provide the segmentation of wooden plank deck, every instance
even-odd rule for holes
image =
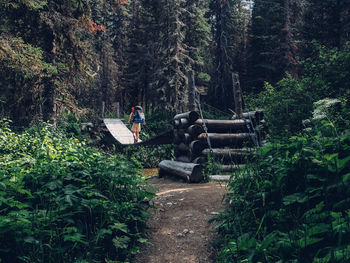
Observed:
[[[123,122],[119,119],[103,119],[103,121],[107,128],[111,134],[119,143],[124,144],[134,144],[134,138],[132,133]],[[140,139],[139,142],[141,141]]]
[[[134,143],[134,140],[132,132],[129,129],[120,119],[103,119],[103,122],[111,136],[119,143],[123,145],[145,146],[150,145],[172,144],[173,142],[173,129],[168,130],[144,141],[143,141],[139,139],[137,143]]]

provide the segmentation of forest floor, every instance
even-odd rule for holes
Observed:
[[[227,192],[227,188],[225,184],[216,182],[212,182],[200,184],[187,184],[182,181],[172,178],[163,178],[153,177],[147,180],[152,185],[156,187],[157,195],[154,200],[154,204],[156,208],[151,210],[151,217],[148,223],[148,227],[147,234],[149,239],[149,243],[143,246],[135,261],[139,263],[204,263],[215,262],[215,252],[212,247],[212,243],[215,238],[214,224],[207,221],[217,214],[224,207],[223,196]]]

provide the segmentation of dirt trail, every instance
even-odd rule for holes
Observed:
[[[226,189],[226,185],[214,182],[202,184],[189,184],[170,178],[161,178],[153,177],[147,181],[157,187],[158,191],[154,203],[157,209],[152,212],[152,217],[148,224],[149,228],[147,232],[149,237],[150,244],[144,246],[136,258],[136,263],[205,263],[214,262],[215,258],[215,254],[211,247],[211,243],[215,236],[213,229],[213,224],[209,224],[208,220],[223,209],[222,199]]]

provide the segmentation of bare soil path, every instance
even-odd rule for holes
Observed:
[[[215,251],[213,251],[211,244],[215,236],[213,229],[214,224],[209,224],[208,220],[223,209],[223,197],[226,192],[226,185],[221,183],[213,182],[202,184],[187,184],[172,178],[163,178],[153,177],[147,181],[158,188],[157,195],[154,201],[156,207],[148,224],[149,228],[147,232],[150,243],[144,246],[136,258],[137,263],[210,263],[215,262]]]

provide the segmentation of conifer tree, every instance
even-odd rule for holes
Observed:
[[[215,50],[214,57],[216,57],[215,66],[210,93],[213,99],[211,103],[220,108],[226,110],[229,108],[233,109],[233,98],[232,75],[233,71],[241,72],[241,55],[243,51],[244,43],[244,28],[243,24],[244,18],[244,13],[241,9],[241,0],[223,0],[225,1],[212,0],[210,5],[212,14],[212,20],[213,32],[215,40]]]
[[[188,0],[186,4],[186,11],[187,16],[185,21],[187,26],[185,39],[184,40],[188,48],[189,52],[189,62],[193,71],[195,75],[196,82],[198,86],[202,86],[208,88],[210,80],[210,71],[212,68],[212,59],[210,55],[210,47],[212,43],[211,29],[208,16],[209,14],[209,0]]]
[[[277,62],[278,58],[278,51],[280,47],[280,34],[283,27],[283,1],[279,0],[255,0],[252,15],[252,22],[250,34],[251,34],[250,44],[249,77],[250,80],[248,84],[249,88],[249,91],[259,91],[262,87],[264,82],[267,81],[271,83],[274,83],[280,79],[279,71],[279,66]]]
[[[350,0],[326,0],[322,1],[310,0],[305,0],[306,4],[303,20],[302,37],[306,44],[314,39],[320,43],[329,47],[340,47],[350,40]]]

